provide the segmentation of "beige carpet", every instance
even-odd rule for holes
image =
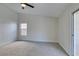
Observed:
[[[21,41],[18,41],[14,42],[5,46],[1,47],[0,50],[0,56],[67,56],[67,55],[64,51],[59,45],[54,43],[53,44],[49,43],[51,44],[47,43],[41,43],[27,42]]]

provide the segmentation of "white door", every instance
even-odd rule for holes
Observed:
[[[74,55],[79,56],[79,11],[78,11],[74,13]]]

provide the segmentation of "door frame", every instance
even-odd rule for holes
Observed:
[[[74,21],[75,23],[74,18],[74,14],[79,11],[79,9],[76,9],[72,14],[73,19],[72,20],[72,38],[74,51],[74,56],[76,56],[76,43],[75,32],[74,34],[75,28],[74,29],[75,25]]]

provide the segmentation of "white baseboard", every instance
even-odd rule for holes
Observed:
[[[65,48],[59,43],[58,44],[62,47],[60,48],[64,48],[63,49],[68,56],[71,56]]]
[[[18,41],[22,41],[31,42],[42,43],[57,43],[59,42],[55,42],[43,41],[38,41],[26,40],[16,40]]]

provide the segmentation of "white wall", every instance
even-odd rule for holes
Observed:
[[[19,40],[25,40],[36,41],[40,42],[38,41],[43,42],[57,42],[58,40],[57,39],[57,35],[58,23],[58,19],[54,18],[47,17],[35,15],[21,14],[19,14],[19,22],[22,23],[24,22],[25,23],[26,21],[27,25],[27,36],[24,37],[24,36],[19,35]]]
[[[73,29],[73,18],[72,14],[75,10],[79,8],[79,4],[72,4],[68,9],[67,7],[67,11],[66,9],[60,18],[59,21],[59,43],[66,51],[69,55],[73,55],[74,53],[74,48],[73,50],[74,46],[73,43],[74,45],[74,40],[72,36],[73,32],[74,34]]]
[[[16,38],[17,34],[16,36],[17,32],[17,14],[8,8],[6,7],[2,4],[0,4],[0,46],[6,44],[15,40],[16,40],[17,36]]]

